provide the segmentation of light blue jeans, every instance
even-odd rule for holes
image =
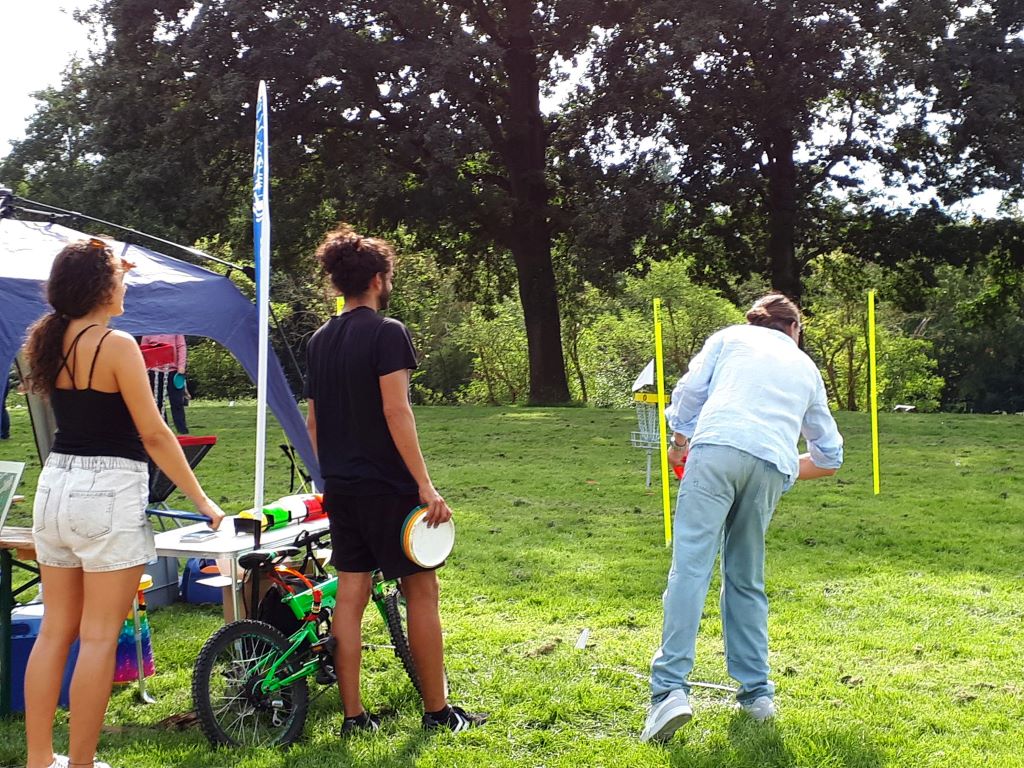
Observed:
[[[698,630],[718,550],[721,544],[722,586],[720,604],[728,674],[740,684],[737,697],[743,704],[774,693],[774,685],[768,678],[768,603],[764,588],[765,534],[787,478],[772,464],[736,448],[701,443],[691,449],[678,497],[674,521],[673,558],[663,599],[664,613],[662,643],[652,662],[651,683],[652,701],[658,702],[674,689],[689,691],[688,677],[693,669]]]

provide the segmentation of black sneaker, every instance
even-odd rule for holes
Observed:
[[[439,713],[424,713],[422,720],[423,729],[432,730],[445,728],[457,733],[483,725],[487,720],[487,714],[468,713],[459,706],[449,706]]]
[[[355,732],[362,731],[375,732],[379,730],[381,723],[380,718],[364,710],[361,714],[353,717],[345,717],[340,733],[344,736]]]

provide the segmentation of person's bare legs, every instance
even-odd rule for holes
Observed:
[[[48,768],[53,760],[52,728],[66,662],[70,646],[78,636],[82,610],[83,574],[81,568],[59,568],[41,565],[40,570],[44,599],[44,616],[41,628],[30,655],[25,674],[25,723],[27,747],[27,768]]]
[[[447,706],[444,674],[442,629],[439,614],[439,585],[435,571],[424,571],[401,578],[401,588],[406,600],[409,642],[421,686],[425,712],[438,712]]]
[[[364,711],[360,695],[361,635],[361,621],[370,596],[371,578],[370,573],[339,572],[335,607],[332,623],[332,633],[336,641],[334,660],[339,689],[346,717],[356,717]]]
[[[70,690],[70,738],[69,757],[72,766],[92,766],[113,682],[118,637],[139,585],[144,566],[140,565],[132,568],[83,574],[83,598],[80,631],[80,650]]]

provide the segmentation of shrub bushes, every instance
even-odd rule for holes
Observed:
[[[194,397],[210,399],[238,399],[256,396],[255,387],[241,365],[228,350],[212,340],[206,338],[189,342],[187,371],[190,391]]]

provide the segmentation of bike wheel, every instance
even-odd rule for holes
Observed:
[[[404,604],[402,603],[400,591],[396,588],[391,588],[385,596],[384,601],[387,627],[394,649],[394,653],[401,661],[406,672],[417,692],[422,697],[421,686],[407,638]]]
[[[303,730],[308,708],[308,688],[306,679],[302,678],[271,694],[262,693],[258,688],[270,665],[291,646],[289,642],[276,628],[262,622],[243,620],[226,625],[211,636],[201,650],[194,668],[192,686],[193,703],[203,732],[213,745],[249,746],[286,746],[298,739]],[[283,675],[299,667],[295,665],[282,665],[277,674]]]

